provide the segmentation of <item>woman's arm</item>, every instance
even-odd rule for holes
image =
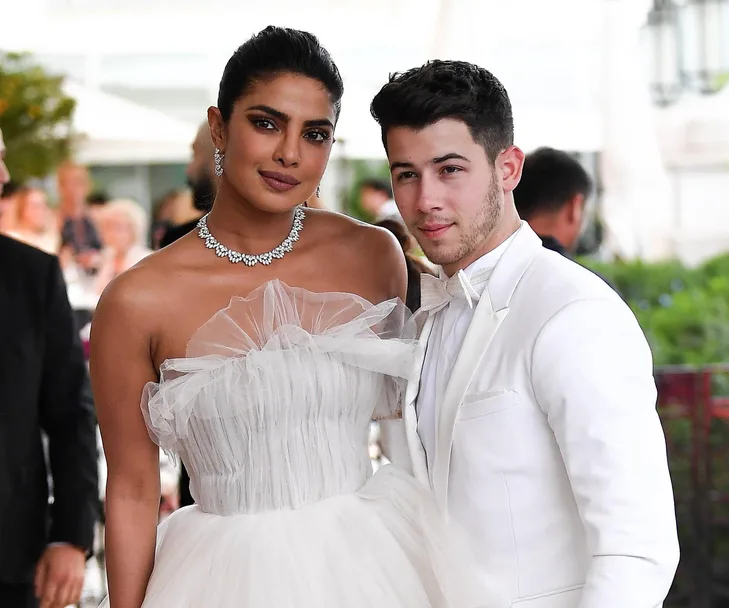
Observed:
[[[97,306],[91,333],[91,376],[96,407],[108,468],[106,495],[106,551],[110,601],[112,608],[139,608],[143,601],[148,581],[153,567],[160,495],[159,450],[149,437],[140,406],[140,401],[144,385],[158,378],[151,357],[151,340],[154,312],[141,304],[149,299],[149,291],[133,272],[111,283]]]

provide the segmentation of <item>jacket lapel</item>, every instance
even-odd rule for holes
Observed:
[[[415,363],[418,371],[417,380],[408,382],[405,394],[405,403],[403,409],[403,421],[405,429],[407,444],[412,466],[412,472],[415,477],[427,486],[429,482],[427,467],[427,458],[417,429],[418,419],[417,421],[416,403],[420,385],[420,374],[425,356],[427,342],[433,326],[433,316],[428,314],[419,333],[418,349]]]
[[[460,410],[460,406],[475,374],[479,367],[494,336],[508,312],[508,307],[498,311],[494,311],[488,292],[484,292],[477,306],[472,320],[458,355],[441,404],[438,410],[438,418],[435,457],[431,473],[432,486],[437,501],[443,512],[446,513],[447,497],[447,487],[454,430]]]
[[[458,355],[442,401],[438,406],[437,430],[435,456],[430,473],[431,482],[436,500],[444,514],[447,510],[448,485],[453,437],[461,405],[492,341],[508,312],[508,305],[517,286],[532,260],[542,247],[541,241],[525,221],[495,267],[488,284],[478,304]]]

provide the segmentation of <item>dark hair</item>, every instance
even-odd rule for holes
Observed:
[[[360,182],[360,190],[367,188],[386,194],[388,198],[392,198],[393,194],[391,186],[389,181],[384,179],[376,178],[369,178]]]
[[[434,275],[436,274],[420,259],[411,253],[411,238],[409,233],[403,223],[392,219],[386,219],[374,224],[377,226],[388,230],[395,235],[403,250],[405,258],[408,278],[405,304],[413,314],[421,305],[421,299],[420,278],[423,273]]]
[[[516,207],[520,217],[527,220],[538,213],[551,213],[560,209],[577,195],[582,194],[586,199],[592,191],[592,180],[580,162],[565,152],[551,148],[543,147],[527,155],[524,162],[521,179],[513,193]]]
[[[23,185],[17,182],[11,180],[6,183],[2,189],[2,193],[0,194],[0,198],[9,198],[13,196],[23,189]]]
[[[384,228],[394,234],[403,250],[404,253],[408,253],[410,248],[410,236],[406,228],[403,223],[393,219],[385,219],[374,224],[379,227]]]
[[[95,191],[90,194],[87,198],[87,203],[90,205],[103,205],[109,202],[110,199],[107,193],[102,191]]]
[[[381,126],[383,143],[387,149],[386,134],[392,127],[406,127],[421,129],[447,118],[459,120],[466,124],[474,140],[483,146],[492,163],[499,153],[513,144],[514,130],[511,104],[506,90],[499,80],[487,70],[468,62],[435,60],[405,72],[393,74],[372,101],[371,114]]]
[[[343,82],[338,69],[328,52],[320,44],[317,38],[310,33],[293,29],[274,26],[268,26],[239,47],[226,64],[220,84],[217,104],[224,121],[228,122],[232,114],[235,103],[256,82],[285,73],[294,73],[309,77],[322,83],[329,92],[338,118],[343,94]]]

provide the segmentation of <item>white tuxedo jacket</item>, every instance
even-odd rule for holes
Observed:
[[[408,387],[403,419],[412,472],[431,487],[442,510],[467,532],[484,573],[518,608],[654,608],[661,605],[670,587],[679,557],[672,488],[667,463],[665,440],[657,412],[651,353],[639,325],[628,307],[601,279],[564,257],[542,247],[539,237],[524,223],[500,259],[477,306],[442,402],[437,404],[437,440],[429,471],[417,428],[417,382]],[[421,357],[433,322],[432,315],[422,328]]]

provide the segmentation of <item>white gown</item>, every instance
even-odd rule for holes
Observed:
[[[427,488],[394,466],[386,466],[373,475],[368,454],[369,420],[396,413],[406,381],[414,372],[415,326],[405,307],[396,299],[375,306],[352,294],[310,292],[272,280],[245,298],[235,298],[193,335],[184,358],[164,362],[160,382],[147,386],[142,407],[152,437],[165,451],[180,456],[188,469],[196,505],[176,511],[159,526],[155,562],[143,608],[499,608],[510,605],[496,596],[478,573],[467,551],[438,513]]]

